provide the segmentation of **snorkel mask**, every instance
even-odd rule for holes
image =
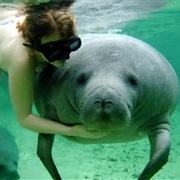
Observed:
[[[46,58],[49,62],[52,62],[58,60],[62,60],[62,61],[70,58],[69,54],[73,51],[75,51],[79,49],[81,45],[81,40],[78,36],[74,36],[68,39],[62,40],[61,40],[50,42],[44,43],[36,47],[31,44],[23,43],[23,45],[34,50],[41,52]]]

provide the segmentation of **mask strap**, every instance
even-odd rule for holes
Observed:
[[[25,43],[23,43],[23,46],[27,47],[33,50],[39,51],[41,50],[35,47],[31,44]]]

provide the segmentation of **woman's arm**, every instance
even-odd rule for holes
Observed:
[[[86,130],[85,126],[81,125],[72,126],[72,127],[61,124],[47,119],[42,118],[37,116],[32,113],[33,98],[34,96],[33,91],[34,81],[35,69],[35,65],[32,60],[22,60],[15,63],[12,63],[8,70],[9,78],[9,87],[12,104],[16,115],[18,120],[21,125],[22,126],[33,131],[40,133],[58,134],[70,136],[79,136],[83,137],[96,138],[101,137],[105,135],[105,133],[93,131],[90,131]]]

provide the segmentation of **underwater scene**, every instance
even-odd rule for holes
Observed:
[[[179,80],[180,78],[180,0],[101,0],[76,0],[72,7],[73,12],[76,19],[77,29],[77,34],[120,34],[132,36],[149,44],[157,50],[167,59],[174,69]],[[130,180],[137,179],[149,160],[150,154],[150,146],[147,138],[131,142],[110,144],[80,144],[69,140],[61,136],[56,135],[52,151],[52,155],[58,170],[63,180]],[[8,89],[8,76],[4,73],[0,81],[0,126],[7,128],[12,133],[18,148],[19,153],[18,172],[21,180],[39,180],[37,179],[47,180],[52,179],[50,175],[36,154],[37,148],[38,134],[25,129],[20,126],[13,110]],[[170,121],[171,127],[171,148],[168,162],[152,177],[152,180],[180,180],[180,104],[178,99],[178,103]],[[6,4],[0,10],[0,26],[3,26],[6,18],[10,18],[11,14],[8,14]],[[6,1],[0,0],[0,3],[8,3],[16,5],[19,2],[23,2],[18,0],[12,1]],[[37,115],[35,107],[33,109]],[[47,2],[42,0],[39,2]],[[10,8],[15,8],[15,5]]]

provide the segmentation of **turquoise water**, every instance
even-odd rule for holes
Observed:
[[[136,0],[127,2],[114,0],[112,4],[109,0],[105,3],[101,0],[96,1],[96,4],[91,1],[79,0],[74,7],[74,11],[77,18],[78,33],[118,33],[130,35],[140,39],[150,44],[158,50],[167,58],[174,68],[180,80],[180,19],[180,0],[166,1],[166,5],[160,1],[146,1],[146,6],[144,1]],[[82,180],[86,179],[99,180],[136,179],[144,167],[148,160],[149,156],[149,146],[147,138],[133,143],[109,145],[81,145],[66,140],[61,137],[56,137],[54,145],[53,154],[56,164],[63,178],[68,180],[73,179]],[[37,134],[21,128],[16,121],[11,105],[7,88],[7,77],[4,76],[0,84],[0,121],[2,125],[10,129],[16,140],[20,153],[19,168],[19,173],[22,179],[51,179],[46,170],[37,157],[36,152]],[[172,146],[169,161],[152,179],[155,180],[165,179],[169,180],[173,179],[180,180],[180,127],[179,123],[180,111],[179,103],[171,119],[171,128]],[[118,6],[121,2],[123,6]]]
[[[150,44],[154,47],[159,51],[167,58],[174,68],[179,78],[180,76],[180,42],[179,44],[180,36],[180,19],[179,21],[180,13],[180,1],[177,0],[170,3],[164,8],[158,11],[149,14],[148,18],[137,20],[128,24],[124,29],[123,27],[123,34],[127,34],[133,36],[142,40]]]

